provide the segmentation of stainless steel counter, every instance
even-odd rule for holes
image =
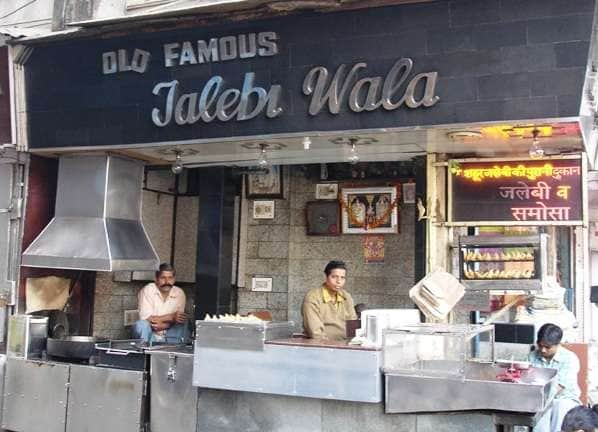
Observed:
[[[84,430],[88,432],[119,431],[139,431],[143,429],[145,391],[146,383],[145,372],[97,367],[77,364],[8,358],[7,362],[2,423],[3,428],[18,432],[80,432]]]
[[[373,403],[377,403],[383,401],[381,368],[382,362],[382,354],[380,350],[365,349],[344,344],[316,342],[312,340],[292,339],[266,341],[261,350],[249,349],[244,350],[206,347],[196,344],[195,351],[193,373],[193,385],[200,387],[326,399]]]
[[[519,383],[502,382],[495,377],[503,370],[492,364],[483,364],[468,361],[464,379],[453,377],[431,376],[385,371],[386,413],[404,413],[483,410],[508,411],[522,413],[534,413],[543,411],[550,403],[555,392],[556,380],[556,371],[552,369],[539,369],[533,368],[524,372]]]
[[[150,379],[151,383],[150,400],[150,431],[155,432],[195,432],[197,425],[197,409],[198,393],[197,388],[193,386],[191,380],[193,373],[193,351],[191,347],[181,347],[173,348],[169,347],[162,349],[158,348],[149,352],[151,358],[150,363]]]

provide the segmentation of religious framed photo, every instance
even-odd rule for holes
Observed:
[[[268,199],[284,198],[283,193],[283,170],[282,166],[270,166],[268,173],[255,173],[247,174],[246,179],[246,198],[254,199],[257,198],[270,198]]]
[[[393,186],[388,187],[343,188],[341,193],[342,215],[342,232],[345,234],[375,234],[398,233],[398,208],[397,189]]]

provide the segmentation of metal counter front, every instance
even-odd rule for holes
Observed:
[[[6,374],[2,423],[2,428],[18,432],[64,432],[66,425],[66,415],[70,364],[47,363],[38,361],[8,358],[6,365]]]
[[[3,428],[16,432],[68,432],[139,431],[143,429],[146,376],[145,372],[64,363],[8,358],[7,363],[2,423]]]
[[[150,352],[151,361],[150,376],[151,385],[150,396],[150,432],[195,432],[197,425],[197,414],[198,392],[197,388],[193,387],[191,380],[193,372],[193,352],[191,348],[184,347],[175,349],[155,350]]]
[[[551,402],[556,390],[556,371],[552,369],[541,369],[533,368],[525,371],[520,382],[503,382],[496,378],[501,372],[500,368],[491,364],[478,364],[471,362],[467,365],[463,379],[445,376],[427,376],[386,371],[385,400],[386,413],[404,413],[491,410],[524,413],[535,413],[544,411]]]
[[[284,339],[265,342],[262,350],[242,350],[202,346],[197,343],[195,350],[193,373],[193,386],[208,388],[336,400],[373,403],[382,402],[383,398],[381,369],[383,353],[379,350],[354,347],[336,343],[317,343],[304,339]]]

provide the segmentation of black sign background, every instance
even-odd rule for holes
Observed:
[[[536,201],[541,201],[548,207],[570,207],[568,221],[582,221],[581,159],[566,159],[564,160],[508,161],[480,163],[460,163],[460,169],[490,169],[497,167],[509,166],[514,168],[520,165],[527,167],[541,167],[548,163],[555,168],[570,167],[577,167],[580,174],[576,175],[562,176],[561,180],[544,175],[533,180],[522,177],[505,177],[497,178],[485,177],[479,182],[475,182],[471,179],[460,175],[449,174],[452,178],[452,222],[473,222],[482,221],[505,222],[518,222],[522,224],[548,224],[552,221],[517,221],[511,212],[511,207],[538,207]],[[534,197],[523,200],[516,196],[512,199],[501,197],[499,187],[522,187],[521,181],[529,186],[536,186],[538,182],[544,182],[550,187],[549,198],[541,200]],[[557,186],[570,186],[568,199],[564,199],[556,195]]]
[[[563,3],[559,0],[546,0],[541,8],[532,8],[512,16],[510,8],[489,8],[487,2],[435,2],[320,14],[308,13],[264,20],[157,32],[146,31],[115,38],[75,40],[36,46],[25,66],[27,93],[29,145],[31,149],[135,144],[315,131],[336,131],[521,119],[567,117],[578,116],[593,16],[593,1]],[[385,76],[396,60],[407,57],[414,60],[412,75],[423,72],[438,72],[437,92],[441,100],[433,107],[410,109],[403,106],[393,111],[351,112],[345,103],[340,114],[330,114],[326,109],[313,117],[308,114],[309,97],[302,93],[303,78],[313,66],[325,66],[333,75],[339,65],[365,61],[369,66],[358,77]],[[256,72],[255,85],[267,88],[279,83],[283,90],[281,105],[285,112],[272,120],[262,114],[252,120],[171,125],[159,129],[151,120],[151,108],[163,106],[164,98],[152,95],[152,90],[157,83],[179,79],[182,93],[199,92],[213,75],[222,75],[227,87],[240,88],[246,72]],[[163,44],[198,40],[272,30],[278,34],[279,55],[274,56],[168,68],[164,66]],[[130,54],[136,48],[151,52],[152,60],[146,73],[128,72],[102,75],[102,53],[126,48]],[[560,49],[566,49],[567,68],[559,65],[554,59]]]

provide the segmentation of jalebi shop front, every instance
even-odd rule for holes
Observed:
[[[86,21],[70,31],[12,41],[29,54],[21,57],[14,78],[23,90],[16,124],[30,161],[17,321],[27,328],[37,279],[53,277],[72,282],[66,306],[50,316],[43,338],[63,340],[64,336],[101,337],[93,355],[76,359],[10,343],[5,370],[3,428],[28,432],[43,423],[48,430],[257,431],[354,431],[505,430],[514,426],[532,426],[551,406],[556,380],[554,369],[513,370],[513,362],[526,359],[540,324],[553,321],[564,329],[568,343],[590,341],[595,307],[589,301],[588,197],[584,181],[595,162],[593,43],[594,2],[548,2],[523,14],[515,4],[440,1],[327,11],[308,11],[216,19],[197,13]],[[130,336],[139,293],[162,261],[175,266],[177,283],[186,294],[191,339],[144,345]],[[324,267],[333,259],[346,264],[345,286],[361,317],[346,321],[346,338],[340,341],[306,337],[302,310],[307,293],[325,283]],[[449,285],[465,291],[449,309],[436,302]],[[422,296],[423,307],[411,289],[441,274]]]

